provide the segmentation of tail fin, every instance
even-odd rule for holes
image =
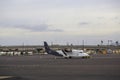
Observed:
[[[45,52],[46,51],[47,53],[50,49],[47,43],[47,42],[44,41]]]
[[[62,56],[64,55],[60,54],[57,52],[49,48],[48,44],[46,44],[48,43],[44,41],[44,43],[45,51],[49,54],[57,56]]]

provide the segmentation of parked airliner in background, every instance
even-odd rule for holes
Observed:
[[[90,56],[86,53],[83,52],[83,50],[75,50],[73,49],[70,51],[69,52],[64,50],[57,50],[57,51],[50,49],[47,43],[48,42],[44,42],[45,51],[49,54],[57,56],[60,56],[66,58],[71,58],[75,57],[78,58],[76,57],[86,58],[90,58]]]

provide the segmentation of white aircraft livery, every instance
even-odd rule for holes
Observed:
[[[60,56],[66,58],[71,58],[75,57],[78,58],[76,57],[86,58],[90,58],[90,54],[89,56],[88,54],[83,52],[83,50],[78,50],[72,49],[71,51],[59,50],[55,51],[55,50],[50,49],[47,43],[47,42],[44,41],[44,43],[45,51],[49,54],[57,56]]]

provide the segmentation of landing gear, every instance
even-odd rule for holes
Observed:
[[[70,59],[73,57],[69,56],[69,60]]]
[[[72,57],[70,55],[69,57],[65,57],[65,59],[71,59]]]

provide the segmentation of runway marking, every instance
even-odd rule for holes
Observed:
[[[42,65],[40,65],[0,65],[0,67],[38,67]]]
[[[14,76],[0,76],[0,79],[12,78]]]

